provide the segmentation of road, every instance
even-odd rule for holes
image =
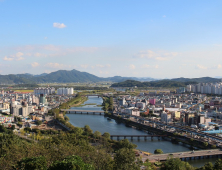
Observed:
[[[143,158],[142,157],[143,162],[147,160],[145,159],[149,159],[149,161],[162,161],[167,160],[167,159],[169,156],[175,158],[189,158],[194,157],[207,156],[222,155],[222,151],[218,149],[213,149],[215,150],[208,150],[194,151],[182,152],[178,153],[164,154],[154,154],[149,156],[143,155],[142,154]]]

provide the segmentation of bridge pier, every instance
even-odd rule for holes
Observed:
[[[119,141],[119,136],[117,136],[117,140]]]
[[[124,139],[126,139],[126,136],[124,136]]]
[[[101,113],[100,114],[101,116]]]
[[[133,136],[131,136],[131,140],[133,140]]]
[[[81,113],[82,115],[82,112]]]
[[[138,140],[139,142],[140,138],[138,135]]]
[[[76,115],[76,110],[75,113]]]
[[[88,115],[88,112],[87,113]]]
[[[147,137],[144,137],[145,142],[147,139]]]
[[[93,112],[93,115],[95,115],[95,112]]]

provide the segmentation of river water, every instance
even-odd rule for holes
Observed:
[[[102,116],[98,115],[74,114],[67,114],[70,120],[70,123],[75,126],[79,127],[83,127],[88,124],[93,131],[99,130],[97,131],[100,131],[102,135],[104,132],[108,132],[112,135],[143,135],[148,134],[144,132],[130,127],[127,127],[123,124],[118,124],[113,120],[107,120],[107,118],[102,115]],[[154,153],[155,148],[156,149],[162,149],[164,153],[179,152],[187,151],[191,150],[189,148],[182,145],[174,144],[169,141],[163,140],[157,140],[159,139],[154,137],[152,141],[151,138],[147,138],[146,142],[143,138],[142,139],[141,137],[139,142],[136,137],[131,141],[130,137],[129,140],[133,143],[137,145],[137,149],[139,149],[147,152]],[[103,101],[102,98],[94,97],[89,97],[87,101],[80,107],[75,107],[72,109],[81,110],[102,110],[102,108],[97,105],[101,105]],[[188,162],[194,166],[197,167],[204,166],[202,165],[206,162],[210,162],[214,163],[216,159],[213,158],[211,159],[193,160]]]

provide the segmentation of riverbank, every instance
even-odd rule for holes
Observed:
[[[179,134],[171,132],[165,131],[155,128],[151,126],[146,125],[126,119],[122,118],[121,116],[108,113],[109,114],[105,114],[105,116],[114,119],[117,123],[121,123],[125,124],[126,127],[133,127],[139,130],[144,130],[142,131],[148,132],[153,134],[162,135],[167,135],[167,137],[172,143],[177,144],[181,143],[185,146],[189,146],[190,150],[199,149],[214,149],[218,148],[214,145],[209,145],[211,144],[205,145],[206,142],[194,139],[195,138],[187,138],[186,136],[182,136]]]
[[[83,104],[86,100],[87,101],[88,98],[84,96],[81,96],[81,98],[79,102],[75,104],[70,105],[70,107],[76,107]]]

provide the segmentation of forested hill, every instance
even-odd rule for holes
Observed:
[[[127,81],[112,84],[111,87],[135,87],[133,86],[142,87],[169,87],[167,88],[174,87],[184,87],[189,84],[192,83],[197,83],[195,82],[178,82],[170,80],[153,81],[151,82],[143,82],[131,80],[127,80]]]
[[[48,74],[44,73],[39,75],[32,75],[27,73],[25,74],[16,74],[4,75],[0,75],[0,84],[26,84],[45,83],[71,83],[75,82],[86,83],[90,83],[95,82],[93,83],[100,82],[121,82],[130,79],[130,80],[149,81],[156,80],[148,77],[144,78],[129,77],[125,77],[117,76],[105,78],[99,77],[89,73],[85,72],[81,72],[77,70],[74,69],[69,71],[65,70],[59,70]]]
[[[190,82],[205,83],[213,83],[221,81],[221,79],[220,79],[209,77],[194,78],[186,78],[180,77],[182,78],[177,78],[171,79],[172,81],[183,82]]]

